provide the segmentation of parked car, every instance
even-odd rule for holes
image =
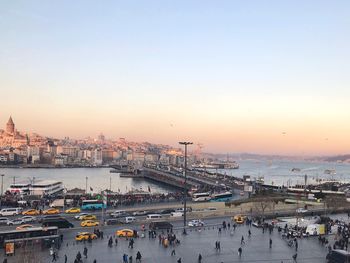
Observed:
[[[7,225],[8,220],[9,222],[8,218],[4,217],[0,217],[0,225]]]
[[[120,221],[116,219],[107,219],[106,222],[107,225],[118,225],[116,224],[120,223]]]
[[[116,236],[121,237],[133,237],[135,235],[135,231],[130,229],[120,229],[122,230],[117,230],[115,234]]]
[[[109,215],[114,218],[115,218],[127,216],[128,214],[126,211],[122,210],[117,210],[113,212]]]
[[[24,216],[20,218],[26,223],[29,222],[35,222],[36,221],[36,217],[32,216]]]
[[[21,214],[21,213],[23,209],[21,208],[4,208],[0,210],[0,216],[12,216]]]
[[[89,238],[93,240],[93,239],[97,239],[97,235],[93,233],[87,232],[80,232],[76,235],[75,239],[76,241],[89,240]]]
[[[204,226],[204,222],[198,219],[194,219],[194,220],[189,221],[188,226],[191,227],[199,227]]]
[[[11,226],[14,225],[20,225],[25,223],[24,220],[23,220],[19,218],[15,218],[17,219],[9,220],[8,219],[7,225]]]
[[[173,225],[171,223],[167,222],[151,222],[149,225],[149,229],[152,230],[167,230],[173,228]]]
[[[34,209],[30,209],[28,210],[27,210],[23,212],[22,211],[22,215],[29,215],[33,216],[38,215],[40,214],[39,210]]]

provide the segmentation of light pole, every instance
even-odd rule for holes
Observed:
[[[86,185],[85,194],[87,194],[87,189],[88,181],[88,177],[84,178],[86,179]]]
[[[2,174],[1,174],[1,196],[3,196],[3,177],[6,175]]]
[[[187,234],[186,229],[186,216],[187,210],[186,206],[187,192],[187,146],[193,144],[192,142],[179,142],[180,145],[184,145],[185,147],[185,152],[184,176],[185,177],[184,184],[184,219],[183,224],[184,222],[184,227],[183,234]]]

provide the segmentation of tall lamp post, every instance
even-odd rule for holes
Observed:
[[[3,177],[6,175],[2,174],[1,174],[1,196],[3,196]]]
[[[184,219],[183,224],[184,222],[184,227],[183,234],[187,234],[186,229],[186,216],[187,210],[186,206],[187,192],[187,146],[193,144],[192,142],[179,142],[180,145],[184,145],[185,147],[185,156],[184,173],[184,178],[185,176],[184,185]]]
[[[85,194],[87,194],[88,188],[87,190],[88,185],[87,187],[88,183],[88,177],[84,178],[86,179],[86,188],[85,186],[86,190],[85,188]]]
[[[3,180],[4,174],[1,174],[1,191],[0,204],[0,208],[2,208],[2,204],[3,190]]]

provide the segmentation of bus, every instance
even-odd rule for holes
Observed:
[[[82,203],[81,209],[84,210],[96,210],[104,208],[105,209],[107,208],[106,204],[104,204],[102,200],[83,200]]]
[[[59,231],[57,227],[34,227],[25,229],[19,230],[0,231],[0,247],[6,247],[6,244],[11,243],[17,248],[22,246],[29,245],[34,245],[39,244],[43,247],[47,248],[52,246],[52,243],[59,247],[60,238]]]
[[[211,193],[207,192],[205,193],[194,193],[192,199],[192,201],[197,202],[209,201],[211,199],[210,194]]]

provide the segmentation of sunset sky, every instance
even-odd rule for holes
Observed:
[[[173,144],[185,139],[204,144],[204,152],[245,152],[299,155],[350,153],[350,1],[279,1],[207,1],[203,0],[167,1],[26,1],[6,0],[0,3],[0,128],[4,126],[11,114],[18,129],[50,136],[79,138],[98,135],[101,131],[109,138],[124,137],[129,140]]]

